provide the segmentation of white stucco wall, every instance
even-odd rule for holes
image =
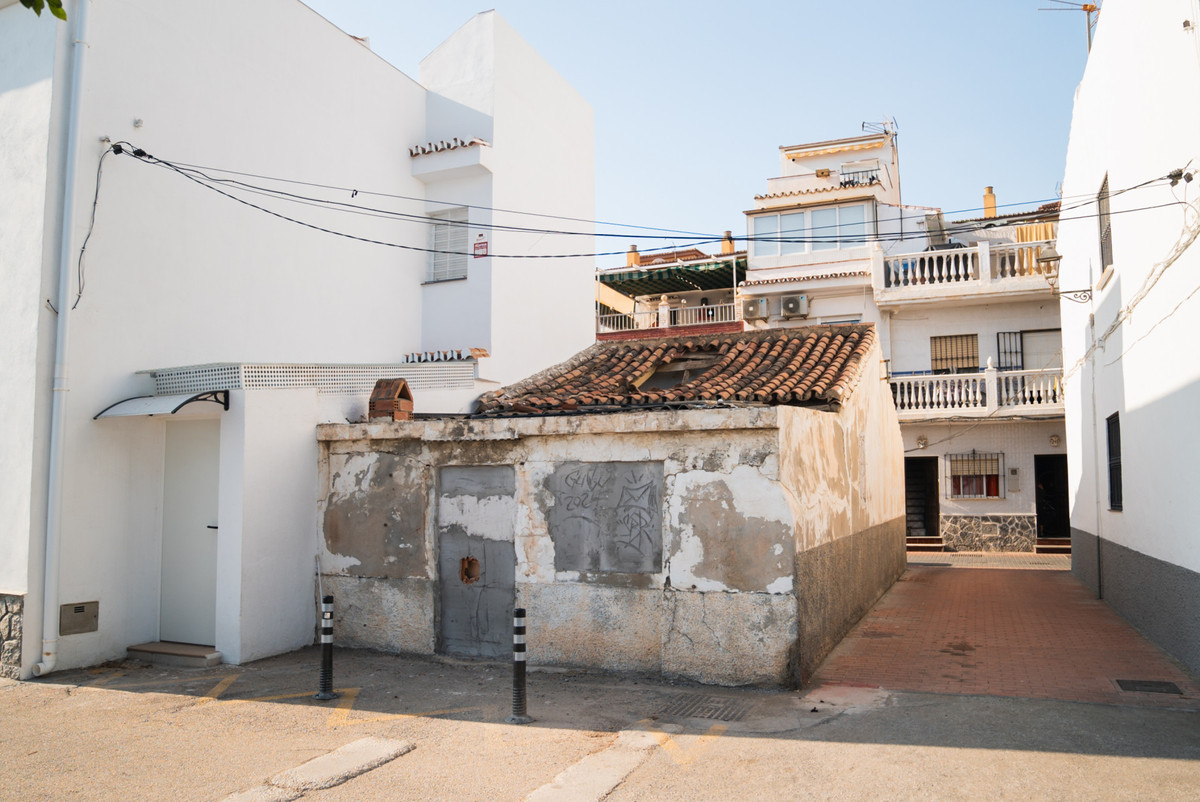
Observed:
[[[316,512],[318,451],[314,426],[317,397],[314,389],[240,391],[231,394],[231,409],[222,420],[222,470],[219,542],[217,647],[229,662],[242,663],[301,647],[312,642],[316,607],[314,558],[318,544]]]
[[[1200,542],[1195,535],[1200,513],[1200,495],[1195,494],[1191,464],[1200,442],[1200,363],[1190,356],[1198,335],[1196,286],[1200,268],[1200,245],[1193,243],[1139,300],[1148,278],[1180,239],[1183,223],[1196,220],[1200,183],[1182,184],[1173,190],[1165,181],[1121,194],[1123,190],[1182,167],[1195,172],[1200,159],[1195,132],[1200,126],[1200,36],[1197,32],[1200,9],[1194,0],[1165,0],[1152,4],[1112,0],[1105,3],[1086,71],[1076,95],[1063,188],[1064,198],[1093,202],[1107,173],[1111,194],[1114,275],[1089,306],[1063,304],[1064,353],[1068,376],[1067,422],[1073,527],[1191,571],[1200,571]],[[1080,207],[1061,224],[1058,243],[1063,287],[1093,287],[1101,277],[1095,202]],[[1105,418],[1119,412],[1121,422],[1124,511],[1109,511]],[[1089,354],[1094,337],[1103,341]],[[1173,204],[1185,200],[1190,211]]]
[[[306,228],[230,200],[173,172],[113,154],[105,159],[95,221],[84,264],[85,288],[71,319],[59,602],[100,600],[100,632],[61,639],[59,669],[121,656],[127,645],[157,638],[164,424],[159,420],[92,420],[92,416],[120,398],[153,392],[141,370],[211,362],[392,363],[408,352],[437,348],[496,347],[492,310],[520,319],[529,309],[495,301],[492,280],[424,291],[443,295],[446,327],[424,332],[422,297],[428,254],[361,242]],[[428,100],[428,91],[296,0],[190,3],[183,0],[108,0],[91,5],[80,117],[71,252],[77,254],[86,235],[103,139],[132,142],[159,159],[407,197],[358,196],[355,201],[425,215],[427,197],[491,206],[492,179],[431,190],[414,173],[408,149],[463,121],[490,123],[475,112]],[[47,416],[55,317],[46,307],[59,229],[56,190],[70,80],[69,29],[14,5],[0,9],[0,178],[18,202],[4,202],[1,257],[6,290],[0,298],[0,343],[7,373],[0,401],[4,431],[2,517],[0,592],[30,593],[25,613],[25,673],[39,652],[45,443],[34,434]],[[313,429],[324,406],[293,400],[258,408],[251,393],[222,428],[223,446],[240,449],[240,460],[222,463],[222,516],[241,521],[243,542],[218,556],[223,587],[237,604],[218,608],[218,640],[243,661],[299,645],[311,637],[311,560],[316,547],[311,522],[294,517],[315,509]],[[494,171],[532,173],[531,151],[518,144],[541,124],[533,108],[569,90],[530,50],[502,80],[531,80],[524,105],[505,100],[514,150]],[[251,195],[247,200],[332,230],[424,249],[430,229],[420,222],[348,214]],[[587,345],[567,337],[515,339],[508,333],[508,379],[516,379]],[[591,152],[578,168],[588,179],[563,192],[585,199],[568,207],[591,217]],[[350,192],[242,177],[289,191],[348,201]],[[585,129],[590,144],[591,111],[560,104],[554,109]],[[301,506],[280,513],[273,505],[304,482]],[[528,197],[510,191],[503,202],[523,209]],[[274,551],[300,543],[279,566]],[[533,351],[527,370],[512,351]],[[579,329],[591,331],[589,299]],[[431,107],[443,126],[426,126]]]
[[[472,215],[499,225],[583,232],[581,236],[502,231],[486,232],[490,253],[529,257],[594,252],[593,224],[515,213],[521,211],[591,221],[594,217],[594,143],[592,108],[494,10],[477,15],[421,63],[420,82],[441,98],[431,106],[463,125],[470,124],[472,109],[493,114],[494,173],[491,180],[491,210],[473,210]],[[491,356],[485,377],[509,384],[570,356],[594,341],[594,258],[571,258],[470,258],[468,284],[478,278],[491,284],[486,314],[491,324]],[[448,299],[434,298],[435,289],[426,286],[426,338],[460,324],[479,311],[475,303],[456,306]]]
[[[931,368],[930,337],[966,334],[978,334],[979,367],[985,367],[990,357],[999,366],[997,333],[1059,329],[1059,304],[1047,294],[1046,300],[969,306],[960,304],[903,308],[886,317],[890,343],[891,372],[929,372]],[[1026,364],[1025,369],[1040,369],[1046,366]]]
[[[29,534],[32,521],[40,517],[34,512],[31,481],[34,465],[39,309],[42,299],[42,266],[54,260],[53,238],[47,239],[42,213],[45,202],[56,29],[54,21],[40,20],[16,3],[0,9],[0,143],[0,185],[3,189],[4,214],[0,214],[0,272],[5,282],[0,297],[0,362],[5,368],[5,390],[0,395],[0,474],[6,479],[0,485],[0,593],[24,594],[29,588]]]

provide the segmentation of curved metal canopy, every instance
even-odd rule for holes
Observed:
[[[174,414],[190,403],[204,401],[221,404],[224,410],[228,410],[229,406],[228,390],[217,390],[192,394],[188,393],[183,394],[133,397],[114,403],[94,416],[94,420],[106,417],[136,416],[143,415],[148,416]]]

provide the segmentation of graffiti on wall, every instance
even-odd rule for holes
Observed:
[[[570,463],[562,463],[545,481],[554,501],[548,513],[549,534],[555,545],[555,570],[632,573],[658,573],[662,568],[662,518],[663,466],[661,462]]]

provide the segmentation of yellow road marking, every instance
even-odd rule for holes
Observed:
[[[218,699],[222,693],[224,693],[240,676],[240,674],[233,674],[224,678],[205,694],[198,702],[198,704]]]
[[[693,745],[687,748],[682,747],[671,737],[656,726],[652,726],[648,729],[662,749],[679,765],[686,765],[694,761],[707,747],[709,743],[719,737],[728,729],[727,725],[721,724],[715,724],[702,735],[698,737]]]

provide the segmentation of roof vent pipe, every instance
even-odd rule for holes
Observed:
[[[991,186],[986,186],[983,199],[984,207],[984,218],[992,218],[996,217],[996,197]]]

